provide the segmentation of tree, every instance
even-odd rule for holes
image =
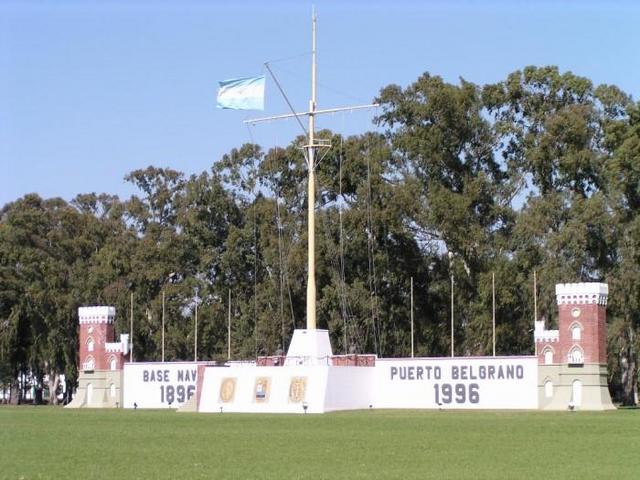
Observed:
[[[392,84],[379,92],[382,113],[376,120],[385,133],[366,132],[346,138],[325,129],[317,134],[332,144],[317,166],[317,246],[318,326],[330,330],[335,352],[373,352],[386,356],[407,356],[410,348],[409,279],[414,278],[417,355],[446,355],[450,347],[450,279],[454,278],[456,355],[487,355],[492,349],[491,321],[492,279],[495,274],[497,294],[497,353],[532,353],[533,273],[539,278],[538,317],[552,324],[556,310],[554,288],[556,282],[605,281],[609,283],[610,372],[614,395],[625,404],[634,404],[637,387],[640,296],[640,105],[613,85],[594,86],[590,80],[554,67],[527,67],[494,84],[479,86],[462,79],[456,86],[426,72],[405,89]],[[305,312],[307,169],[299,136],[287,146],[266,151],[251,143],[229,151],[207,171],[187,177],[179,171],[151,166],[125,176],[140,192],[124,202],[109,194],[82,193],[70,202],[28,195],[5,206],[0,213],[0,382],[23,375],[33,376],[39,392],[47,375],[52,393],[60,373],[76,379],[77,306],[100,302],[127,313],[131,292],[135,292],[134,353],[137,360],[160,359],[163,293],[165,298],[165,358],[173,361],[193,358],[195,302],[199,302],[198,358],[216,359],[225,354],[228,292],[232,292],[233,358],[275,354],[285,348],[294,329],[303,326]],[[129,331],[127,315],[117,316],[116,332]]]
[[[451,270],[456,281],[457,311],[458,336],[466,332],[462,342],[465,353],[474,354],[483,352],[486,348],[485,342],[473,337],[472,332],[480,330],[471,325],[480,318],[472,316],[472,303],[478,299],[478,277],[490,269],[491,258],[496,256],[490,247],[508,233],[514,217],[509,203],[512,193],[506,171],[494,152],[496,135],[484,114],[484,105],[480,90],[476,85],[461,79],[460,86],[445,83],[441,78],[426,73],[404,90],[393,85],[383,89],[378,100],[383,110],[376,122],[387,127],[387,135],[394,149],[394,156],[400,167],[398,171],[408,186],[417,181],[416,197],[418,208],[414,209],[412,221],[423,241],[431,244],[430,251],[441,257],[436,263],[443,266],[448,252],[454,253],[454,260],[448,267],[436,270],[439,275],[438,297],[441,303],[436,312],[442,332],[449,316],[444,289]],[[440,340],[444,352],[448,341]]]
[[[607,171],[607,178],[612,207],[612,214],[616,221],[616,233],[617,249],[610,280],[612,291],[610,313],[613,318],[610,328],[610,346],[609,365],[615,379],[619,378],[618,396],[624,405],[635,405],[638,388],[638,354],[640,343],[640,250],[640,103],[631,104],[623,97],[605,125],[605,131],[609,145],[613,149]],[[620,99],[621,95],[609,95],[608,98]]]

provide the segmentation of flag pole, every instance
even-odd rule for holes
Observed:
[[[495,272],[492,272],[492,332],[493,356],[496,357],[496,311],[495,288]]]
[[[195,325],[194,346],[194,362],[197,362],[197,357],[198,337],[198,299],[199,301],[198,295],[198,291],[196,288],[195,310]]]
[[[411,301],[411,353],[411,357],[414,358],[414,309],[413,288],[413,277],[411,277],[410,291]]]
[[[133,361],[133,307],[133,292],[131,292],[130,295],[130,363],[134,362]]]
[[[448,253],[449,260],[450,278],[450,288],[451,292],[450,303],[450,309],[451,317],[450,321],[451,335],[451,357],[454,358],[454,295],[454,281],[453,262],[454,254],[451,250]]]
[[[537,277],[536,270],[534,270],[533,275],[533,286],[534,308],[534,330],[537,320],[538,317],[537,312]],[[537,348],[537,342],[534,342],[535,353],[536,357],[538,355]]]
[[[534,271],[534,277],[533,279],[534,283],[533,288],[534,292],[534,322],[537,321],[538,316],[537,311],[537,273],[535,269]]]
[[[165,291],[163,287],[162,294],[162,324],[161,341],[162,345],[161,354],[161,360],[164,364],[165,358]]]

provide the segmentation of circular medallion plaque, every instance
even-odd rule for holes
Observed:
[[[235,390],[235,385],[236,381],[235,378],[227,378],[223,380],[220,390],[220,400],[224,403],[228,403],[233,401]]]
[[[291,403],[299,403],[305,400],[306,387],[306,377],[293,377],[291,380],[289,392],[289,399]]]

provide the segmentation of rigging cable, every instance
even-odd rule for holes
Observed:
[[[347,290],[344,248],[343,208],[344,200],[342,188],[342,179],[343,175],[342,171],[344,155],[344,134],[341,134],[340,139],[339,170],[339,248],[340,270],[339,272],[340,280],[339,284],[340,288],[340,299],[341,311],[343,319],[343,341],[344,353],[347,354],[355,347],[357,340],[354,336],[353,326],[350,334],[349,329],[350,319],[354,318],[353,313],[350,308]],[[343,122],[342,131],[345,132],[344,121],[345,117],[343,112]]]
[[[292,229],[291,238],[289,242],[289,248],[286,253],[283,251],[283,266],[285,274],[284,278],[287,290],[293,331],[296,329],[296,320],[293,302],[293,297],[291,289],[291,283],[289,277],[289,265],[288,260],[291,247],[295,242],[294,241],[296,236],[295,225],[299,225],[302,215],[299,208],[297,218],[294,215],[293,222],[294,227]],[[287,149],[283,149],[284,157],[287,164],[287,168],[289,168],[289,161]],[[284,246],[284,239],[283,244]]]
[[[257,305],[257,259],[258,255],[257,232],[257,216],[256,207],[257,199],[255,193],[255,188],[256,184],[255,177],[255,168],[254,170],[254,180],[252,188],[253,192],[253,219],[254,241],[254,290],[253,294],[254,306],[254,328],[255,350],[255,357],[258,358],[258,328]]]
[[[377,285],[375,264],[374,239],[372,212],[371,172],[370,163],[370,144],[368,143],[365,149],[367,160],[367,203],[368,239],[369,273],[369,284],[371,303],[371,321],[373,329],[374,346],[376,354],[379,354],[379,330],[377,310]]]
[[[279,189],[276,189],[276,212],[277,220],[278,242],[279,268],[279,282],[280,304],[281,335],[281,348],[284,353],[285,345],[285,337],[284,314],[284,276],[283,265],[282,242],[282,221],[280,213],[280,194]],[[276,144],[274,150],[274,156],[277,162],[278,155],[277,136],[276,139]]]
[[[339,237],[340,281],[340,288],[341,292],[340,299],[341,311],[343,319],[343,346],[344,354],[348,354],[347,331],[346,293],[345,270],[344,254],[343,233],[342,202],[342,166],[344,146],[344,138],[342,134],[340,137],[339,168],[339,200],[338,204],[339,222]],[[344,131],[344,114],[343,116],[343,133]]]
[[[342,225],[340,199],[337,199],[340,229],[339,234],[338,255],[333,255],[329,254],[327,259],[335,270],[337,277],[337,293],[340,312],[343,319],[344,330],[343,334],[345,355],[349,351],[348,347],[349,343],[347,336],[348,332],[347,323],[347,319],[354,317],[350,310],[346,293],[346,286],[344,260],[344,251],[342,239]],[[331,223],[330,214],[326,207],[332,202],[326,202],[321,204],[318,208],[321,212],[320,219],[326,239],[327,247],[335,245],[334,240],[331,235]],[[320,192],[320,187],[318,177],[316,177],[316,189]],[[338,158],[341,172],[342,157],[340,151]],[[351,337],[351,343],[355,344],[354,339]],[[340,184],[340,193],[342,192]]]

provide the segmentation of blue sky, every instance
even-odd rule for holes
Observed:
[[[309,95],[310,3],[295,1],[206,2],[202,1],[0,1],[0,206],[32,191],[46,197],[60,196],[69,200],[79,193],[106,192],[126,198],[135,191],[122,180],[126,172],[152,165],[180,170],[188,175],[206,170],[228,150],[251,140],[267,147],[286,144],[300,131],[293,120],[246,128],[242,119],[287,112],[287,107],[269,78],[265,112],[235,112],[215,109],[217,80],[263,73],[263,62],[274,60],[273,68],[297,109],[306,110]],[[481,1],[320,1],[315,2],[318,18],[319,108],[370,102],[384,86],[393,83],[406,86],[427,70],[455,83],[461,77],[479,84],[498,81],[526,65],[556,65],[601,83],[615,84],[640,99],[640,5],[630,2],[560,1],[551,2]],[[317,126],[348,134],[372,129],[372,112],[333,115],[322,119]]]

